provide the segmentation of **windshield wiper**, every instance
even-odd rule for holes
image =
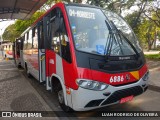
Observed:
[[[121,30],[119,30],[113,22],[114,21],[110,21],[112,25],[116,30],[118,33],[119,34],[123,36],[124,38],[132,48],[136,54],[137,56],[138,57],[139,57],[139,53],[137,51],[135,47],[130,41],[124,34]],[[122,39],[121,36],[120,38]]]
[[[113,28],[113,26],[110,26],[108,22],[107,21],[106,19],[105,22],[108,28],[109,32],[109,34],[107,39],[108,43],[108,46],[106,41],[105,51],[107,51],[107,53],[106,52],[105,56],[107,59],[109,55],[110,57],[112,46],[114,39],[116,40],[117,44],[119,44],[119,46],[121,50],[122,54],[123,52],[123,51],[121,47],[119,42],[116,37],[115,34],[117,34],[117,29]],[[120,35],[119,36],[120,38]],[[107,50],[106,49],[107,47]]]
[[[113,40],[113,32],[114,32],[111,27],[108,23],[106,19],[105,21],[106,25],[109,31],[109,35],[108,35],[105,47],[105,51],[104,54],[107,61],[108,57],[110,54],[109,50],[111,49],[111,45]],[[106,49],[107,49],[107,50],[106,51]]]

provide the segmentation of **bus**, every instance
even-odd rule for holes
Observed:
[[[3,41],[3,43],[1,43],[1,47],[2,51],[1,50],[2,54],[2,57],[6,59],[6,58],[9,59],[13,59],[13,52],[12,51],[13,47],[13,43],[9,41]]]
[[[22,56],[22,53],[21,53],[23,50],[23,38],[19,37],[21,38],[17,38],[15,41],[14,43],[13,41],[13,56],[15,63],[15,64],[18,68],[21,67],[21,62],[22,64],[23,60],[21,56]]]
[[[147,90],[148,86],[148,80],[149,74],[144,55],[137,38],[131,28],[122,17],[111,11],[94,6],[71,3],[63,3],[61,2],[56,4],[42,16],[31,25],[21,36],[23,39],[23,56],[24,62],[22,66],[24,67],[28,76],[32,75],[34,77],[41,83],[45,84],[47,90],[51,90],[57,94],[57,98],[61,107],[65,111],[73,110],[78,111],[86,111],[111,105],[130,101]]]

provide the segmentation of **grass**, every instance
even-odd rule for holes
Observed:
[[[148,59],[156,60],[160,60],[160,54],[148,54],[144,56]]]

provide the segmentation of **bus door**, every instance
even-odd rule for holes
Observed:
[[[16,54],[15,50],[16,42],[17,41],[13,42],[13,50],[12,48],[13,54],[13,58],[16,66]]]
[[[15,56],[16,60],[15,58],[17,66],[19,65],[21,61],[20,58],[20,52],[22,49],[21,48],[22,40],[21,39],[23,38],[20,38],[16,40],[15,45]]]
[[[38,51],[39,65],[39,79],[40,83],[41,83],[46,81],[46,77],[45,68],[46,70],[45,61],[45,56],[44,41],[44,32],[43,21],[40,21],[38,24]]]
[[[43,45],[44,45],[45,51],[45,66],[46,74],[45,72],[46,80],[46,89],[49,90],[51,89],[50,75],[49,74],[50,70],[52,70],[54,63],[53,56],[53,52],[51,52],[50,48],[51,44],[50,35],[50,27],[51,29],[50,24],[51,24],[50,21],[50,14],[49,14],[43,18],[43,29],[44,33],[43,31],[44,35],[43,33],[44,37],[44,41],[45,41]]]
[[[20,44],[20,51],[19,49],[20,54],[19,52],[20,58],[20,63],[22,68],[24,65],[24,60],[23,53],[23,49],[24,37],[21,37],[20,42],[19,40]]]

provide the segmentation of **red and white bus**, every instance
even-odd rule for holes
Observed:
[[[13,47],[13,43],[9,41],[3,41],[2,46],[1,44],[2,50],[2,52],[1,50],[3,58],[5,58],[12,59],[13,57],[13,52],[12,51]]]
[[[98,7],[87,5],[77,4],[57,3],[47,12],[42,16],[29,28],[23,33],[21,37],[24,38],[23,55],[24,62],[22,65],[26,70],[28,75],[32,75],[40,82],[45,82],[47,90],[55,91],[57,93],[59,102],[63,110],[67,111],[71,109],[78,111],[84,111],[119,103],[123,103],[131,100],[136,96],[145,92],[148,86],[148,78],[149,74],[143,52],[135,35],[129,25],[118,15],[110,11],[104,10]]]

